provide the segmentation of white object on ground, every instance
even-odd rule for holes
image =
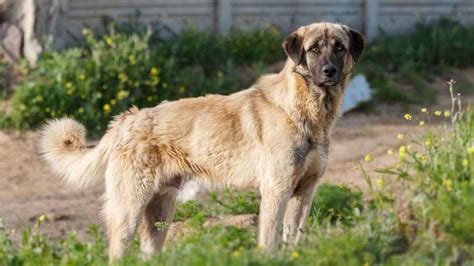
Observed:
[[[361,103],[369,101],[371,98],[371,89],[369,84],[367,80],[364,75],[358,74],[352,78],[347,87],[345,93],[341,109],[341,112],[344,113],[353,109]]]

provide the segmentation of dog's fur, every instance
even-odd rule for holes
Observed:
[[[123,255],[127,243],[138,229],[141,239],[142,250],[146,255],[160,249],[166,237],[167,229],[159,231],[154,227],[157,222],[171,222],[174,215],[176,192],[183,183],[189,180],[196,180],[222,186],[233,186],[241,188],[258,188],[261,193],[258,245],[270,251],[279,245],[281,239],[294,244],[298,239],[309,210],[316,181],[325,172],[331,128],[338,114],[339,106],[352,69],[353,61],[358,59],[365,45],[365,39],[361,34],[343,25],[328,23],[318,23],[302,27],[287,37],[282,46],[289,57],[281,73],[263,76],[250,88],[227,96],[211,95],[163,103],[155,107],[139,110],[135,108],[117,116],[110,124],[107,132],[96,147],[87,147],[85,128],[80,123],[66,118],[49,122],[42,131],[40,142],[40,151],[55,173],[64,177],[65,181],[74,188],[85,188],[105,179],[106,188],[104,213],[109,237],[109,255],[112,260]],[[321,68],[328,64],[335,65],[339,72],[332,78],[322,78]]]

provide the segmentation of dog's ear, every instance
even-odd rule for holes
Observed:
[[[291,33],[284,41],[282,45],[283,45],[284,50],[288,57],[292,59],[292,60],[296,65],[300,64],[303,58],[304,51],[303,46],[303,36],[297,31]]]
[[[356,30],[350,29],[348,29],[348,34],[350,38],[350,51],[353,58],[356,63],[359,59],[366,45],[366,39],[363,34]]]

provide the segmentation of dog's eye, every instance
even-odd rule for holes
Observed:
[[[335,46],[334,46],[336,51],[343,51],[344,50],[344,46],[341,44],[337,42],[336,44],[335,42]]]
[[[311,53],[312,52],[319,53],[320,50],[319,49],[317,46],[314,46],[310,48]]]

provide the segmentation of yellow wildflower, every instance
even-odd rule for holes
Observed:
[[[445,111],[444,112],[444,116],[446,117],[450,117],[451,113],[451,112],[447,110]]]
[[[444,179],[443,182],[443,186],[449,191],[453,190],[452,189],[452,181],[447,179]]]
[[[405,145],[401,145],[403,146],[400,146],[399,151],[399,159],[401,160],[405,160],[408,156],[407,149]]]
[[[155,67],[152,67],[150,70],[150,75],[155,76],[159,73],[159,69]]]
[[[84,108],[81,107],[78,109],[79,113],[83,113],[84,112]]]
[[[80,80],[85,80],[86,77],[85,74],[80,74],[79,77]]]
[[[43,101],[43,97],[40,95],[38,95],[35,97],[36,101],[41,102]]]
[[[39,216],[38,220],[41,222],[42,222],[46,220],[46,218],[45,214],[43,214]]]
[[[390,148],[387,152],[388,155],[392,155],[393,154],[393,150],[391,149]]]
[[[121,90],[120,90],[117,95],[118,100],[121,100],[127,97],[129,93],[127,92],[129,91]]]
[[[425,121],[420,121],[419,124],[419,126],[424,126],[425,125]]]
[[[423,113],[427,113],[427,111],[428,113],[427,108],[421,108],[421,112]]]
[[[397,139],[402,140],[404,137],[404,135],[400,133],[400,134],[397,135]]]
[[[442,112],[440,111],[435,111],[434,115],[435,113],[435,116],[441,116]]]
[[[366,156],[365,154],[364,160],[367,162],[372,162],[373,161],[373,157],[371,155],[367,154]]]
[[[111,105],[115,105],[116,104],[116,100],[114,99],[111,100]]]
[[[342,183],[338,183],[337,186],[337,187],[341,189],[345,187],[344,186]]]
[[[74,85],[70,82],[67,82],[66,85],[67,88],[72,88],[73,86]]]
[[[432,143],[430,140],[426,140],[424,143],[424,144],[426,147],[430,147]]]
[[[423,162],[426,160],[426,156],[422,154],[417,154],[418,159]]]
[[[111,106],[108,104],[104,104],[103,109],[106,113],[110,112],[111,110]]]
[[[112,46],[113,46],[113,40],[108,36],[104,36],[104,39],[107,44],[107,45]]]
[[[384,184],[384,183],[383,179],[379,178],[377,180],[376,178],[376,183],[379,188],[383,188]]]
[[[27,109],[26,105],[22,104],[19,106],[19,108],[21,111],[25,111]]]
[[[412,115],[410,114],[405,114],[404,117],[406,120],[412,120]]]
[[[474,146],[469,147],[467,149],[467,153],[470,155],[474,154]]]
[[[124,72],[120,72],[122,73],[119,73],[118,77],[120,81],[124,82],[126,81],[128,77],[127,76]]]
[[[299,257],[299,253],[297,251],[293,251],[291,254],[292,259],[295,259]]]
[[[467,159],[464,159],[462,162],[462,166],[464,167],[468,167],[469,163]]]

